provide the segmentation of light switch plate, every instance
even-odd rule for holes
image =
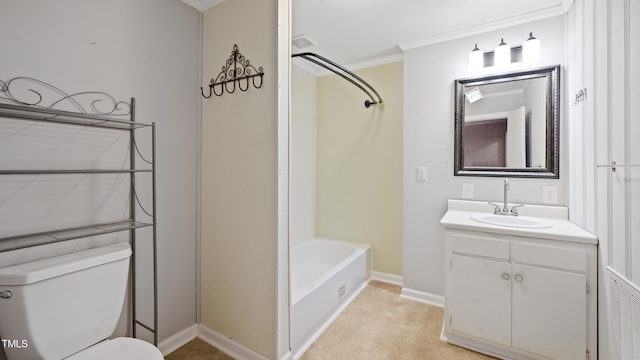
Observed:
[[[417,174],[417,179],[420,181],[425,181],[427,178],[427,168],[425,167],[418,167]]]

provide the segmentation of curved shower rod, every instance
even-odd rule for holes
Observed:
[[[357,75],[338,64],[328,59],[314,53],[306,52],[302,53],[292,54],[292,57],[300,57],[316,64],[340,76],[354,85],[366,93],[370,100],[366,100],[364,104],[367,109],[372,105],[378,104],[382,104],[383,100],[375,89],[366,81]],[[374,93],[378,99],[377,102],[371,93],[372,92]],[[366,86],[371,92],[368,91],[364,86]],[[357,79],[360,83],[356,82]],[[350,77],[344,74],[348,74]]]

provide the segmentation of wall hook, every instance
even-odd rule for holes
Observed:
[[[262,66],[256,69],[245,56],[240,53],[235,43],[231,55],[216,78],[211,79],[209,86],[210,91],[207,97],[204,92],[203,87],[201,87],[202,97],[209,98],[214,94],[221,97],[225,92],[232,93],[236,91],[236,81],[239,89],[244,92],[248,90],[251,84],[254,88],[258,89],[262,87],[264,74]],[[255,81],[259,77],[259,84]]]
[[[576,93],[574,103],[570,105],[573,107],[574,107],[580,102],[588,100],[587,99],[587,89],[585,88],[583,88]]]

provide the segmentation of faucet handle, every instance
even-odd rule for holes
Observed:
[[[519,207],[523,207],[524,205],[522,204],[518,204],[520,205],[516,205],[512,206],[511,210],[511,214],[512,213],[516,215],[518,215],[517,209],[515,208]]]
[[[490,204],[494,206],[495,206],[494,213],[495,214],[502,212],[500,205],[497,204],[492,202],[487,203]]]

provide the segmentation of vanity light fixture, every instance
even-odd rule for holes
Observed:
[[[474,49],[469,54],[469,64],[468,62],[469,70],[473,71],[481,69],[484,67],[484,54],[478,47],[476,42]]]
[[[540,40],[534,37],[531,31],[529,37],[523,44],[522,47],[523,57],[523,61],[526,62],[535,61],[539,59],[540,55]]]
[[[495,58],[494,59],[495,66],[503,66],[511,64],[511,49],[504,41],[502,37],[500,44],[495,48],[494,53]]]
[[[478,47],[476,43],[473,49],[468,56],[469,61],[468,66],[470,71],[476,71],[488,66],[503,66],[511,64],[513,62],[530,62],[539,60],[540,56],[540,40],[534,37],[531,31],[528,38],[521,46],[511,48],[505,43],[503,38],[493,52],[483,53]]]

